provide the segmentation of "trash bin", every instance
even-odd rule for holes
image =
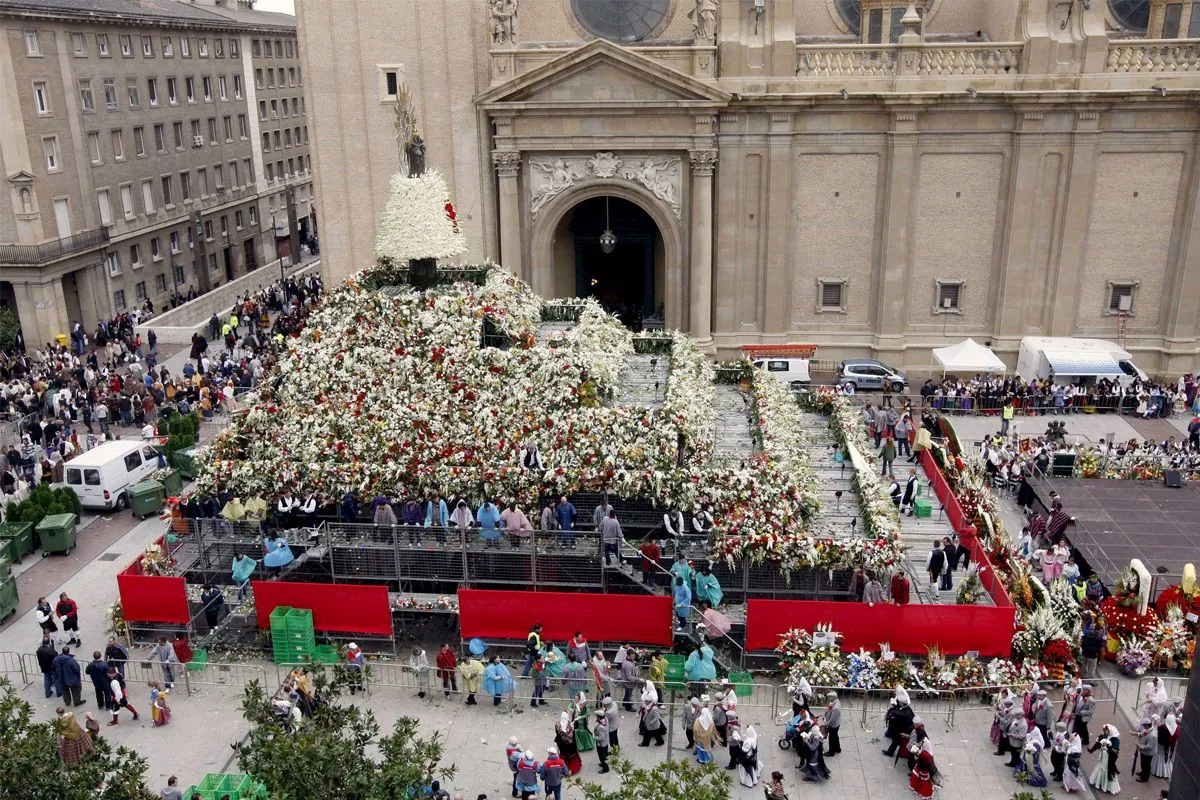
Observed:
[[[67,555],[74,546],[76,539],[76,519],[74,514],[58,514],[44,517],[36,528],[41,540],[41,547],[44,554],[60,552]]]
[[[64,347],[68,345],[69,340],[67,335],[60,333],[55,335],[55,339],[58,344]]]
[[[18,608],[19,602],[17,583],[14,577],[8,575],[0,578],[0,621],[5,619]],[[7,560],[0,559],[3,565],[0,569],[0,573],[9,568]]]
[[[11,563],[19,563],[24,556],[32,552],[34,548],[34,533],[32,523],[22,522],[7,522],[0,525],[0,553],[7,553]]]
[[[133,485],[128,491],[130,506],[133,514],[143,519],[151,515],[156,515],[161,511],[165,498],[163,484],[153,480],[146,480]]]
[[[179,470],[183,477],[190,479],[195,479],[195,468],[194,455],[195,447],[174,452],[172,459],[172,466]]]
[[[163,482],[164,492],[167,497],[177,497],[182,491],[183,476],[181,471],[177,469],[172,469],[167,475]]]

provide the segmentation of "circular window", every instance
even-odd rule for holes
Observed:
[[[663,23],[669,10],[670,0],[571,0],[572,9],[577,20],[590,33],[598,37],[617,42],[633,42],[642,40],[657,31]]]
[[[1109,9],[1117,23],[1126,29],[1138,31],[1145,31],[1148,26],[1150,0],[1108,0]]]
[[[860,0],[835,0],[835,6],[840,17],[853,34],[860,34],[860,23],[861,15]]]

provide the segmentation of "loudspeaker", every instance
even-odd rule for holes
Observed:
[[[1182,477],[1179,470],[1167,469],[1164,473],[1164,483],[1166,487],[1173,488],[1181,488],[1183,483]]]

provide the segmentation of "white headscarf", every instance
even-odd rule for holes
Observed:
[[[801,675],[796,688],[799,694],[806,697],[812,696],[813,692],[811,685],[805,676]]]
[[[743,750],[757,750],[758,744],[758,735],[753,725],[747,725],[743,735]]]
[[[1178,728],[1178,723],[1175,714],[1168,712],[1163,723],[1167,729],[1169,734],[1173,736]]]
[[[1033,725],[1030,729],[1026,737],[1026,745],[1033,743],[1044,749],[1046,744],[1045,740],[1039,728]]]
[[[642,702],[644,706],[654,705],[658,702],[659,696],[657,691],[652,681],[646,680],[641,696]]]
[[[702,730],[707,731],[713,728],[714,723],[711,711],[709,708],[705,707],[701,709],[698,719],[698,721]]]
[[[901,685],[895,687],[894,693],[897,703],[908,705],[910,704],[910,698],[905,688]]]
[[[558,724],[558,729],[565,733],[571,731],[571,724],[569,714],[565,711],[561,712]]]
[[[617,651],[613,661],[614,664],[619,665],[625,662],[628,656],[628,650],[627,646],[623,645],[617,649]]]
[[[1082,754],[1082,744],[1080,736],[1073,732],[1068,739],[1067,754]]]

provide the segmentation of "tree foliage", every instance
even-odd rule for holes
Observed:
[[[627,759],[618,758],[611,761],[611,768],[621,777],[621,784],[616,790],[609,790],[595,783],[580,781],[574,781],[582,792],[585,800],[644,800],[649,797],[658,800],[730,800],[731,779],[729,773],[714,763],[700,765],[689,760],[677,761],[670,760],[648,769],[633,766]]]
[[[20,324],[11,309],[5,308],[0,308],[0,351],[7,352],[11,352],[15,349],[18,335],[20,331]]]
[[[21,699],[7,678],[0,677],[0,795],[9,800],[151,800],[155,797],[145,785],[146,761],[135,752],[124,747],[113,748],[104,738],[97,742],[92,752],[75,765],[67,766],[58,756],[59,722],[35,722],[31,705]]]
[[[322,699],[311,717],[305,718],[297,731],[284,728],[262,686],[256,680],[245,688],[242,704],[243,715],[252,725],[248,738],[234,747],[240,769],[262,782],[274,800],[382,800],[415,796],[434,779],[445,780],[454,776],[455,766],[441,766],[445,746],[440,731],[426,739],[419,736],[419,721],[409,717],[398,718],[391,733],[379,739],[380,727],[371,711],[341,701],[349,684],[349,673],[342,663],[328,669],[317,663],[306,667],[318,696]],[[375,761],[366,751],[376,744],[381,760]]]

